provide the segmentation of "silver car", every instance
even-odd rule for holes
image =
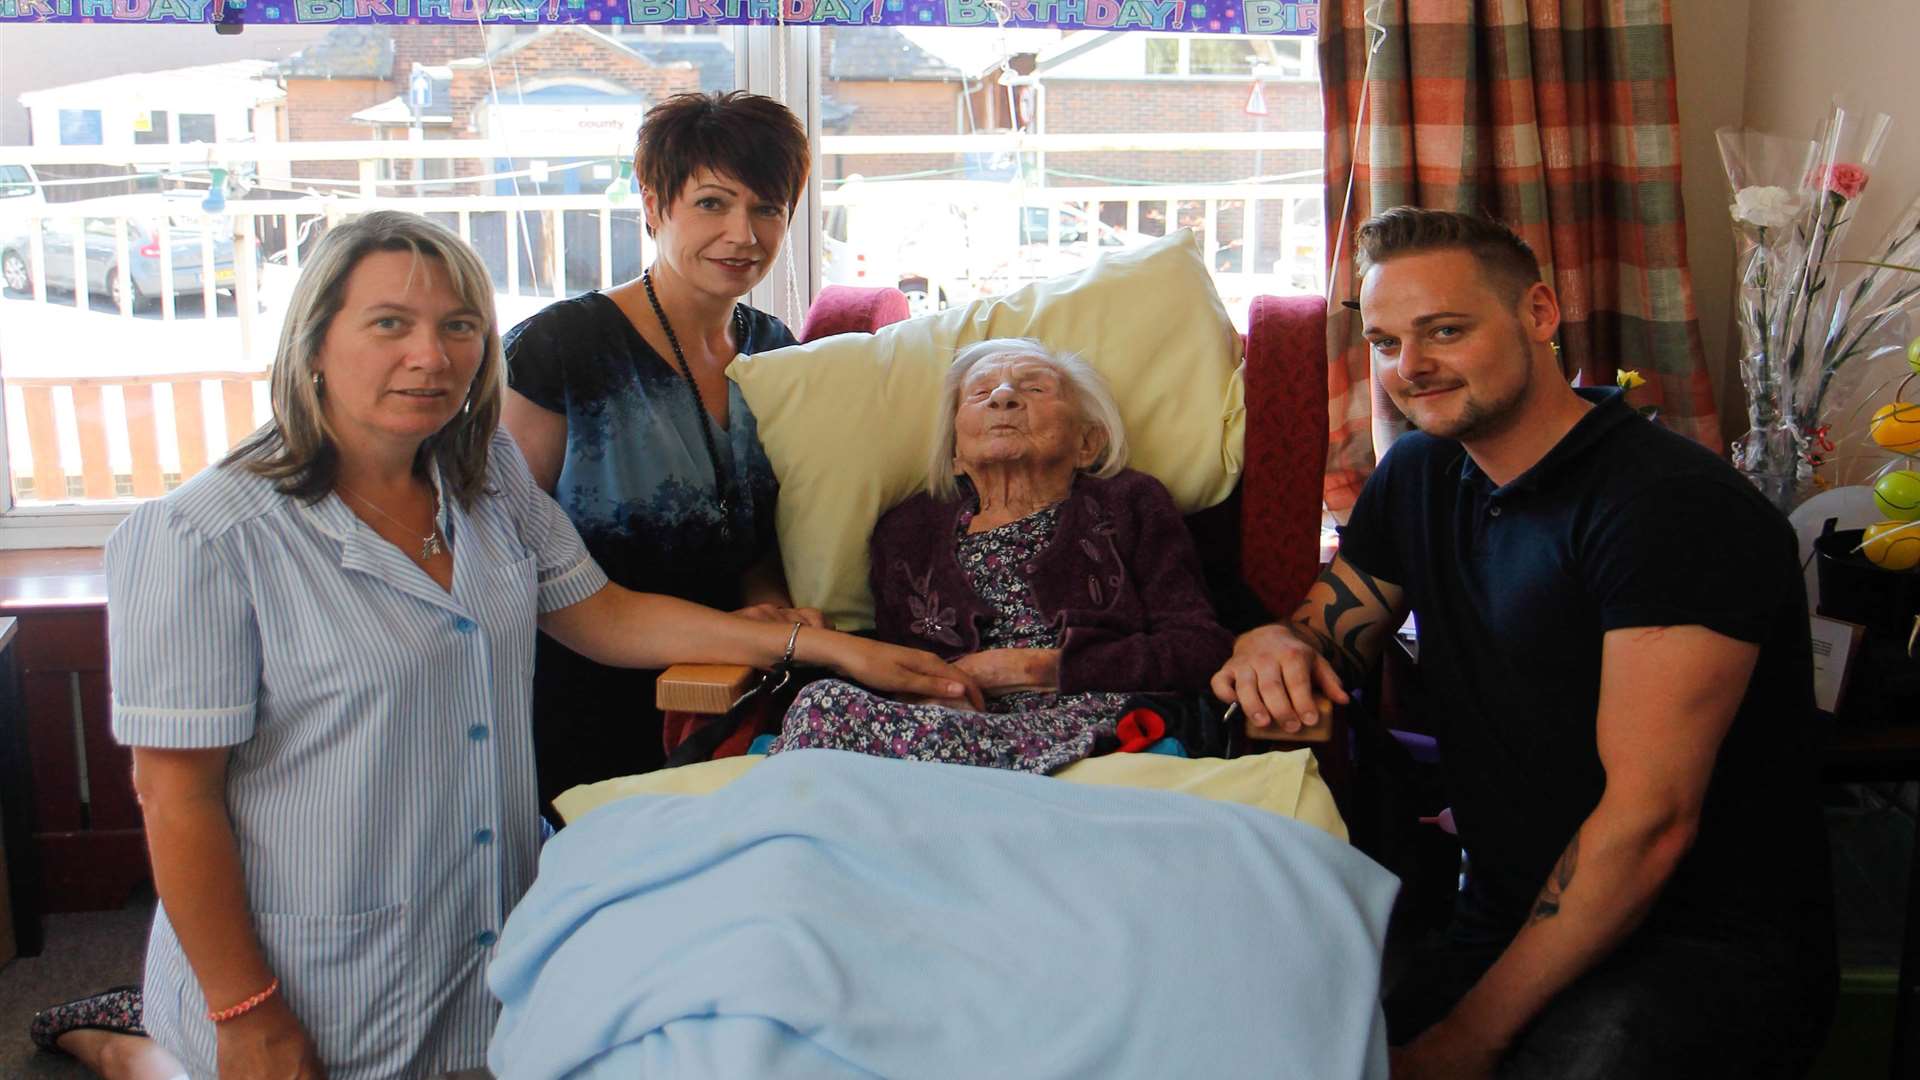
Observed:
[[[154,303],[162,291],[162,255],[157,224],[151,220],[126,218],[129,267],[124,273],[119,263],[118,218],[84,218],[85,270],[89,294],[110,296],[115,306],[144,307]],[[172,289],[176,295],[202,292],[205,258],[201,234],[205,218],[169,215],[168,256],[172,271]],[[74,290],[73,219],[43,219],[41,229],[45,266],[41,272],[47,288]],[[17,293],[31,291],[35,274],[28,237],[23,232],[0,243],[0,284]],[[232,231],[214,220],[212,280],[217,289],[230,289],[235,283]]]

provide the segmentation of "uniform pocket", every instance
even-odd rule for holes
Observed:
[[[271,968],[279,975],[287,1002],[306,1028],[331,1076],[395,1076],[404,1074],[419,1045],[416,1001],[407,984],[409,964],[406,903],[348,915],[255,914],[255,926]]]

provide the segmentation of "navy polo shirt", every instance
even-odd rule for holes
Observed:
[[[1649,924],[1691,932],[1747,925],[1762,932],[1821,915],[1829,873],[1809,751],[1813,702],[1808,617],[1794,534],[1783,517],[1723,460],[1698,444],[1643,419],[1610,389],[1578,391],[1594,405],[1538,463],[1506,486],[1495,486],[1456,442],[1415,433],[1398,440],[1367,483],[1342,534],[1340,552],[1351,565],[1404,589],[1419,622],[1421,675],[1434,703],[1442,767],[1470,869],[1461,916],[1495,933],[1516,931],[1561,851],[1597,803],[1606,780],[1594,743],[1603,635],[1612,629],[1695,624],[1761,647],[1758,664],[1716,764],[1695,844],[1650,914]]]

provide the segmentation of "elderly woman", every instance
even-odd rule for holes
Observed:
[[[271,376],[273,418],[214,468],[134,512],[107,543],[115,736],[132,746],[159,904],[147,955],[143,1024],[192,1077],[428,1078],[482,1067],[496,1009],[484,979],[505,916],[530,885],[540,841],[529,712],[535,627],[601,664],[642,667],[713,657],[756,664],[810,655],[857,678],[910,693],[965,694],[972,679],[929,655],[805,626],[746,619],[610,584],[558,507],[536,485],[514,443],[496,428],[503,388],[491,282],[480,259],[449,231],[413,215],[378,211],[334,229],[322,242],[297,285]],[[35,1031],[110,1071],[131,1056],[78,1032]]]
[[[825,625],[817,612],[792,609],[774,542],[775,477],[745,401],[723,372],[736,356],[795,344],[781,321],[740,301],[774,266],[809,171],[808,137],[796,116],[771,97],[737,92],[676,94],[648,111],[633,160],[656,258],[636,280],[555,303],[509,331],[504,341],[509,380],[502,421],[524,452],[538,486],[553,493],[610,579],[629,589],[663,593],[751,617]],[[543,637],[538,647],[534,684],[535,747],[543,802],[574,785],[659,767],[663,757],[660,714],[652,708],[654,672],[610,668]]]
[[[1204,591],[1197,554],[1166,488],[1147,474],[1125,469],[1126,445],[1117,407],[1099,375],[1082,362],[1025,339],[998,339],[963,349],[949,368],[927,492],[883,516],[871,540],[871,572],[879,637],[932,650],[974,676],[989,699],[985,715],[956,702],[895,699],[834,678],[805,687],[787,713],[773,752],[810,747],[1047,773],[1088,755],[1099,737],[1112,734],[1129,698],[1140,692],[1201,692],[1231,650],[1232,638],[1216,621]]]

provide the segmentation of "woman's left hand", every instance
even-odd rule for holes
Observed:
[[[1058,689],[1060,649],[1000,648],[968,654],[955,661],[955,666],[966,672],[976,680],[987,697],[998,697],[1017,692],[1028,691],[1054,692]]]
[[[759,603],[746,606],[731,613],[737,616],[760,621],[774,622],[789,625],[797,622],[819,629],[832,629],[832,625],[821,610],[814,608],[800,608],[786,607],[770,603]]]
[[[907,697],[935,700],[968,706],[976,710],[984,708],[984,696],[978,682],[970,673],[928,652],[832,632],[829,641],[822,642],[825,661],[839,673],[871,689]]]

